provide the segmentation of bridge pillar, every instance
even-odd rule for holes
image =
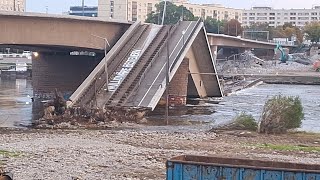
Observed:
[[[169,85],[169,105],[172,106],[181,106],[186,105],[187,99],[188,82],[189,68],[189,61],[188,59],[184,59],[178,69],[176,73],[172,79]],[[165,106],[166,100],[166,98],[165,93],[160,100],[160,101],[157,105],[162,107]]]
[[[64,97],[68,98],[84,80],[94,68],[98,64],[102,58],[101,57],[79,56],[70,56],[69,54],[39,53],[39,56],[33,57],[32,64],[32,72],[34,95],[35,98],[46,99],[51,99],[53,94],[56,89],[64,95]]]
[[[169,88],[169,102],[170,106],[179,106],[186,105],[187,99],[188,80],[189,70],[189,60],[186,58],[185,58],[180,65],[180,66],[177,71],[170,83]]]

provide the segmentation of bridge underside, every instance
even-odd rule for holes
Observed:
[[[106,38],[111,45],[106,48],[110,49],[115,44],[125,31],[129,28],[130,24],[126,23],[110,22],[92,18],[80,18],[69,16],[52,16],[40,14],[26,13],[18,13],[0,12],[1,35],[0,42],[0,46],[19,46],[26,50],[28,49],[41,51],[60,51],[66,48],[72,50],[86,49],[91,50],[101,50],[105,49],[105,40],[100,38]],[[54,50],[51,49],[53,46]]]

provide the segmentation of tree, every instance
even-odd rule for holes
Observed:
[[[262,117],[261,115],[260,132],[263,133],[283,133],[290,129],[299,128],[301,125],[304,118],[303,108],[302,105],[301,101],[299,97],[295,97],[287,96],[277,95],[268,100],[265,104],[263,110]]]
[[[180,20],[191,21],[195,20],[195,18],[191,11],[190,11],[185,7],[181,5],[180,6],[176,6],[176,5],[172,3],[167,1],[167,5],[166,12],[164,20],[164,24],[175,24]],[[150,23],[156,24],[160,24],[162,22],[162,18],[164,7],[164,1],[163,1],[158,4],[154,5],[156,6],[156,12],[153,11],[147,15],[147,18],[145,22]]]
[[[312,23],[308,23],[305,27],[305,33],[308,35],[306,36],[308,40],[311,40],[311,42],[315,42],[315,43],[319,42],[320,38],[320,22],[310,22]]]
[[[224,34],[230,35],[233,36],[237,36],[242,34],[243,30],[242,26],[241,28],[241,24],[238,20],[234,19],[231,19],[231,20],[226,23],[225,22],[224,29]]]
[[[211,17],[207,17],[207,18],[208,19],[204,20],[204,24],[207,32],[210,33],[223,34],[224,32],[224,26],[225,22],[223,21],[218,20]]]

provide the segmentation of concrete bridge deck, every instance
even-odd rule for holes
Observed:
[[[107,39],[110,43],[110,47],[108,46],[108,50],[112,47],[129,27],[133,23],[114,21],[107,21],[97,18],[57,15],[52,15],[36,13],[14,12],[8,12],[0,11],[1,36],[0,41],[0,46],[8,47],[12,46],[39,52],[42,51],[65,51],[66,49],[73,50],[78,50],[80,49],[96,51],[100,51],[105,49],[105,43],[103,39],[97,38],[99,36]]]
[[[201,73],[211,73],[215,74],[215,70],[209,45],[208,44],[202,22],[198,21],[196,22],[181,22],[174,26],[142,25],[135,23],[111,50],[106,59],[109,68],[112,62],[117,62],[119,67],[109,73],[108,91],[106,91],[105,71],[104,66],[105,60],[101,61],[100,63],[70,98],[73,102],[75,106],[96,106],[100,107],[107,106],[144,107],[154,109],[159,102],[166,88],[166,75],[167,53],[169,56],[169,82],[179,82],[179,77],[183,76],[186,77],[180,84],[170,84],[171,94],[184,99],[188,96],[188,86],[190,90],[189,94],[196,95],[200,97],[215,96],[222,96],[219,82],[217,76],[210,76],[202,77]],[[193,74],[188,81],[189,71]],[[184,60],[186,65],[181,69]],[[137,36],[140,38],[132,41]],[[197,52],[198,48],[203,49]]]

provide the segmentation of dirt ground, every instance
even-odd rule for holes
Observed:
[[[175,156],[188,154],[191,155],[211,155],[229,157],[261,159],[316,164],[320,164],[320,135],[316,134],[296,133],[292,133],[285,135],[263,135],[255,133],[248,133],[241,131],[232,131],[214,132],[204,131],[198,132],[194,131],[190,132],[169,130],[154,131],[142,126],[137,127],[109,130],[42,130],[26,129],[22,130],[12,129],[0,129],[0,161],[7,171],[14,173],[14,179],[24,180],[35,179],[58,179],[65,180],[74,178],[96,180],[101,179],[165,179],[166,169],[165,164],[166,160]],[[288,147],[287,149],[280,149],[260,146],[265,144],[279,145]],[[295,149],[289,147],[305,147],[307,149]]]

